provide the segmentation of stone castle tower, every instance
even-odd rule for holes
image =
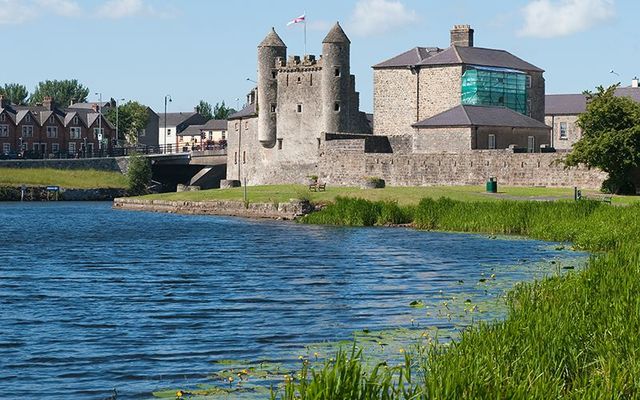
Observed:
[[[257,103],[258,125],[258,140],[264,148],[271,148],[297,130],[297,136],[311,134],[310,143],[315,146],[315,138],[320,138],[320,133],[371,133],[365,114],[359,111],[359,95],[355,90],[355,78],[350,72],[350,40],[337,22],[323,40],[323,54],[318,61],[313,55],[291,56],[287,60],[287,47],[273,28],[258,47],[258,72],[257,77],[258,99]]]

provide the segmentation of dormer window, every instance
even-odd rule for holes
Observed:
[[[50,116],[49,121],[50,123],[54,123],[54,116],[52,116],[54,115]]]
[[[0,113],[0,122],[5,122],[6,118],[6,116],[3,112],[1,115]]]
[[[25,118],[25,122],[30,123],[31,121],[31,115],[29,114],[27,114]]]
[[[77,125],[79,121],[78,116],[74,116],[73,119],[73,124],[76,125]]]

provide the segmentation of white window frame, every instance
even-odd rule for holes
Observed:
[[[97,139],[99,134],[102,134],[103,139],[104,137],[104,128],[95,128],[95,127],[93,128],[94,138],[96,138]]]
[[[70,127],[70,139],[76,139],[76,140],[81,138],[81,131],[82,133],[81,127]]]
[[[9,143],[3,143],[3,153],[6,154],[10,153],[11,151],[11,144]]]
[[[567,122],[560,122],[559,125],[559,139],[562,140],[568,140],[568,133],[567,126]]]
[[[76,142],[69,142],[68,145],[68,151],[70,154],[74,154],[78,151],[77,150]]]
[[[77,116],[74,116],[72,121],[73,125],[78,125],[79,119],[80,118],[76,115]]]
[[[47,126],[46,130],[47,132],[47,137],[50,138],[57,138],[58,136],[58,127],[56,126]]]
[[[146,129],[144,128],[142,129],[141,129],[139,133],[139,137],[145,137],[146,135]]]
[[[488,149],[496,149],[496,135],[494,134],[488,134]]]
[[[0,137],[7,137],[9,136],[8,129],[9,126],[7,125],[0,125]]]
[[[58,153],[59,151],[59,143],[52,143],[51,146],[51,152],[54,153]]]
[[[25,117],[25,122],[30,123],[31,121],[31,115],[29,114],[28,113]]]
[[[33,126],[31,125],[23,125],[22,128],[22,137],[24,138],[28,138],[33,137]]]

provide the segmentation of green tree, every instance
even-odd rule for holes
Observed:
[[[212,108],[211,104],[207,102],[204,100],[200,100],[199,104],[195,107],[197,112],[202,115],[208,120],[213,118]]]
[[[127,190],[129,195],[140,195],[148,193],[148,187],[151,181],[152,175],[152,171],[150,161],[145,156],[135,153],[130,156],[127,174],[127,184],[128,182]]]
[[[36,88],[30,99],[31,104],[41,103],[46,96],[52,97],[56,105],[64,107],[68,106],[72,102],[86,102],[89,94],[89,89],[85,87],[75,79],[71,80],[49,80],[39,83]]]
[[[640,104],[627,97],[615,96],[617,85],[606,88],[599,86],[595,93],[585,92],[587,99],[587,111],[578,117],[578,125],[582,130],[582,137],[573,147],[572,152],[567,156],[565,163],[569,166],[574,166],[580,163],[599,168],[609,174],[609,178],[603,183],[603,190],[614,193],[635,193],[634,177],[640,172]]]
[[[24,85],[15,83],[5,84],[4,87],[0,87],[0,94],[6,96],[10,100],[12,104],[19,105],[26,105],[27,100],[29,96],[29,93],[27,89]]]
[[[223,103],[216,103],[213,110],[213,118],[219,120],[226,120],[231,114],[235,113],[235,110],[226,106],[224,101],[221,102]]]
[[[118,114],[116,119],[116,107],[110,107],[105,113],[105,118],[115,126],[117,120],[119,136],[124,138],[128,143],[135,144],[137,143],[138,133],[148,125],[149,116],[148,107],[136,101],[130,101],[125,104],[118,106]]]

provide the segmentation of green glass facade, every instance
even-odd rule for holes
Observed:
[[[504,106],[525,115],[529,115],[528,104],[528,90],[530,77],[525,73],[520,71],[501,68],[482,67],[468,66],[462,77],[462,104],[469,105]]]

